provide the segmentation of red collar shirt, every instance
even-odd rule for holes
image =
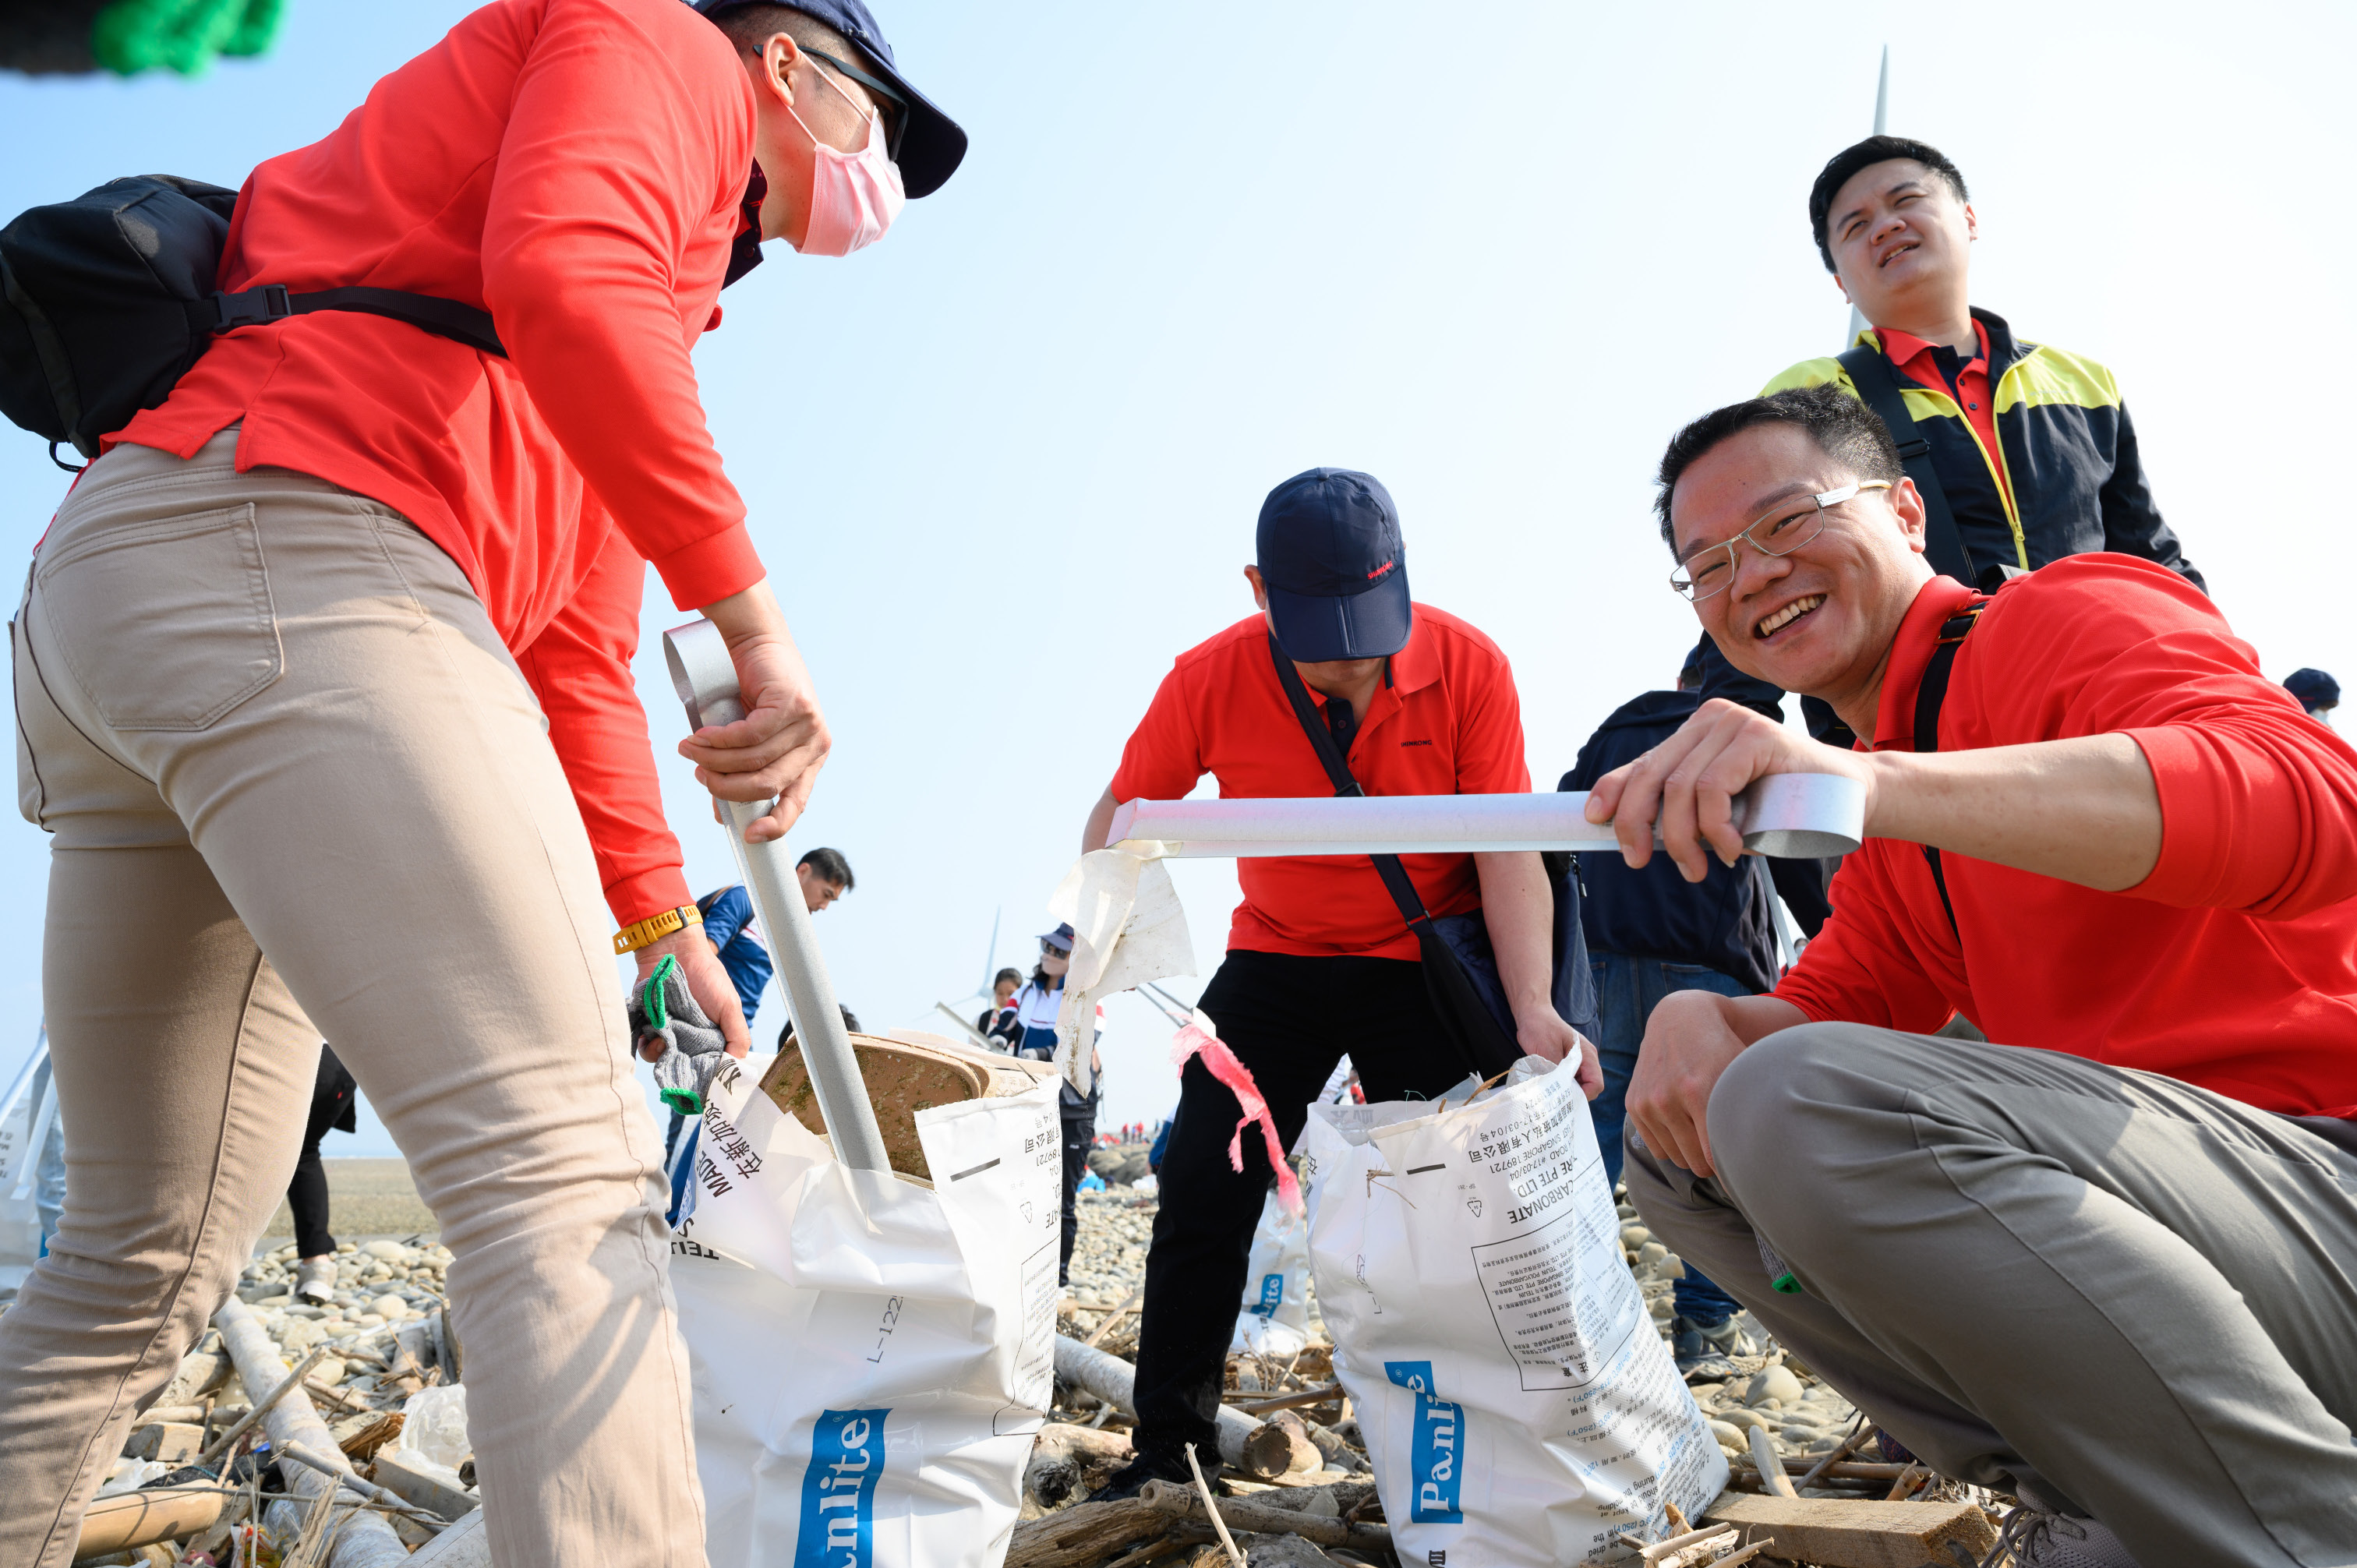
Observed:
[[[1988,328],[1977,319],[1972,323],[1979,344],[1975,357],[1958,366],[1953,384],[1944,374],[1938,345],[1896,328],[1874,328],[1881,350],[1899,373],[1926,389],[1949,395],[1960,407],[1996,482],[2004,492],[2005,505],[2012,504],[2010,476],[1995,420],[1996,406],[1988,376]]]
[[[1920,845],[1874,838],[1846,858],[1830,890],[1834,916],[1775,992],[1810,1016],[1928,1033],[1960,1010],[1997,1043],[2045,1048],[2169,1076],[2274,1112],[2357,1116],[2357,753],[2269,680],[2208,598],[2172,571],[2121,554],[2071,556],[2002,588],[1959,649],[1939,724],[1940,749],[1961,750],[2117,733],[2135,738],[2153,770],[2164,824],[2160,856],[2144,883],[2110,894],[1944,852],[1941,859],[1957,924],[1952,930]],[[1900,628],[1880,696],[1874,749],[1911,750],[1916,692],[1943,623],[1978,596],[1948,578],[1923,587]]]
[[[622,922],[692,901],[662,811],[647,728],[631,678],[646,563],[653,564],[680,607],[703,606],[755,584],[764,575],[701,411],[690,348],[715,323],[752,158],[754,104],[748,75],[723,34],[680,0],[495,0],[460,20],[442,41],[385,77],[328,137],[258,166],[241,192],[219,276],[225,290],[274,282],[299,291],[355,284],[427,294],[488,308],[510,357],[504,360],[375,316],[328,311],[232,332],[215,341],[159,408],[140,414],[116,438],[191,457],[216,432],[240,423],[236,467],[281,466],[339,484],[406,517],[463,569],[535,692],[591,838],[611,912]]]
[[[1332,787],[1277,678],[1265,621],[1256,614],[1179,656],[1127,744],[1111,789],[1117,800],[1184,799],[1206,773],[1215,776],[1222,799],[1330,797]],[[1485,635],[1454,616],[1416,603],[1409,642],[1389,660],[1387,674],[1352,739],[1346,763],[1368,796],[1530,792],[1517,691],[1505,656]],[[1313,956],[1359,955],[1415,961],[1419,948],[1368,856],[1245,857],[1237,862],[1243,898],[1232,918],[1230,949]],[[1411,854],[1401,858],[1428,912],[1437,918],[1469,912],[1480,907],[1477,873],[1469,854]],[[1327,700],[1311,691],[1321,715]]]

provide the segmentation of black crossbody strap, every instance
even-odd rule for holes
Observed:
[[[1930,445],[1906,407],[1901,386],[1888,359],[1875,347],[1859,343],[1836,357],[1863,401],[1882,419],[1890,432],[1908,476],[1914,483],[1926,512],[1926,555],[1934,570],[1969,585],[1977,582],[1976,567],[1966,549],[1932,463]]]
[[[1292,661],[1285,654],[1272,632],[1268,643],[1277,675],[1302,728],[1323,765],[1337,797],[1359,797],[1365,793],[1355,779]],[[1372,854],[1369,857],[1407,924],[1415,929],[1429,917],[1400,858],[1394,854]]]
[[[1919,754],[1937,752],[1939,720],[1957,653],[1986,603],[1983,600],[1942,625],[1938,642],[1919,683],[1914,721],[1914,749]],[[1961,941],[1961,934],[1946,885],[1939,850],[1928,844],[1921,846],[1952,929]]]
[[[274,322],[293,316],[329,310],[366,313],[397,320],[502,359],[508,357],[488,311],[440,297],[367,286],[348,286],[297,294],[277,285],[266,285],[232,294],[222,292],[189,303],[191,323],[200,331],[221,332],[239,327]]]

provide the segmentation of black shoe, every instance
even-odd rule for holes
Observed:
[[[1137,1498],[1147,1482],[1157,1480],[1169,1481],[1184,1486],[1191,1486],[1192,1478],[1183,1456],[1172,1456],[1151,1452],[1140,1454],[1127,1465],[1113,1474],[1103,1487],[1090,1494],[1087,1500],[1091,1502],[1118,1501]]]

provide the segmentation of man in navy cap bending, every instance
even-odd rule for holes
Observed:
[[[1286,687],[1293,682],[1365,795],[1513,793],[1530,790],[1516,690],[1506,658],[1486,636],[1453,615],[1411,601],[1396,512],[1385,488],[1367,474],[1319,467],[1292,478],[1269,494],[1259,517],[1256,564],[1243,568],[1259,610],[1182,655],[1162,683],[1085,828],[1083,851],[1103,848],[1118,802],[1185,798],[1209,772],[1225,799],[1330,796],[1338,791]],[[1302,1130],[1308,1104],[1347,1051],[1372,1101],[1435,1097],[1465,1077],[1468,1066],[1428,994],[1416,936],[1370,856],[1246,858],[1226,958],[1200,1000],[1221,1039],[1251,1073],[1288,1148]],[[1240,1173],[1228,1164],[1240,1101],[1197,1057],[1188,1062],[1160,1176],[1161,1200],[1148,1261],[1136,1378],[1135,1458],[1098,1498],[1131,1496],[1149,1478],[1186,1479],[1185,1444],[1216,1453],[1215,1415],[1254,1230],[1273,1174],[1261,1139],[1244,1138]],[[1553,1060],[1571,1058],[1589,1095],[1601,1084],[1594,1051],[1557,1013],[1553,1001],[1553,897],[1537,853],[1400,856],[1423,909],[1436,918],[1483,909],[1523,1050]]]

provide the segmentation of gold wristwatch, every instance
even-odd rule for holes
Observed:
[[[672,933],[703,922],[704,916],[694,904],[662,911],[621,929],[614,936],[614,950],[618,956],[633,952]]]

